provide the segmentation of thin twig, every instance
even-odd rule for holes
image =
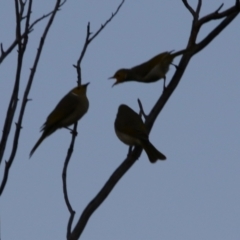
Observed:
[[[122,0],[122,1],[114,13],[112,13],[111,17],[107,20],[106,20],[104,24],[101,25],[101,26],[92,37],[90,37],[92,34],[90,30],[90,22],[88,22],[87,29],[87,31],[84,45],[82,49],[81,53],[76,65],[73,65],[76,69],[77,70],[78,84],[81,84],[81,67],[80,69],[81,62],[84,56],[88,46],[91,42],[106,26],[116,15],[122,6],[125,0]]]
[[[185,6],[189,11],[193,17],[194,18],[195,18],[195,14],[196,14],[194,10],[189,4],[187,0],[182,0],[182,1]]]
[[[5,150],[8,138],[12,125],[13,120],[17,106],[18,100],[18,96],[20,80],[21,73],[22,67],[22,63],[25,50],[26,49],[22,47],[21,39],[19,38],[21,31],[21,17],[19,11],[19,9],[18,0],[15,0],[15,6],[16,26],[16,43],[18,46],[18,56],[16,73],[14,86],[10,101],[9,103],[7,112],[4,124],[3,132],[0,145],[0,165],[2,161],[2,160]]]
[[[67,170],[73,150],[76,136],[77,135],[73,134],[71,142],[68,151],[67,155],[64,162],[64,166],[62,174],[63,187],[64,197],[67,207],[70,213],[67,230],[67,239],[70,239],[72,236],[71,232],[71,228],[75,212],[74,212],[69,201],[67,189]],[[103,24],[101,26],[92,37],[90,37],[92,33],[91,34],[90,27],[90,22],[88,22],[86,35],[85,42],[82,49],[81,53],[77,61],[76,65],[73,65],[74,68],[76,68],[77,74],[77,81],[78,85],[81,85],[82,80],[81,75],[81,63],[84,56],[89,45],[94,38],[98,36],[98,35],[116,15],[120,9],[123,4],[125,0],[122,0],[122,1],[114,13],[112,13],[111,17]],[[74,130],[76,133],[77,129],[77,123],[75,123],[74,126]]]
[[[27,35],[33,31],[33,27],[39,22],[48,17],[54,12],[52,11],[48,13],[43,15],[44,16],[40,17],[35,20],[30,24],[28,24],[29,27],[25,31],[20,37],[20,39],[22,39],[26,37]],[[3,49],[3,46],[1,42],[1,49],[0,60],[0,64],[2,63],[5,58],[6,58],[8,54],[10,54],[15,47],[16,47],[18,41],[16,38],[8,48],[5,52]],[[60,7],[67,1],[65,0],[64,0],[60,5],[59,7]],[[28,14],[27,15],[23,18],[27,18]]]
[[[82,80],[81,77],[81,62],[84,56],[88,46],[90,44],[89,40],[90,34],[91,36],[90,27],[90,22],[88,22],[87,28],[86,39],[85,37],[85,42],[80,55],[77,61],[77,64],[76,65],[72,65],[76,68],[77,74],[77,84],[80,85],[81,85]]]
[[[14,136],[13,145],[10,157],[8,161],[6,163],[3,177],[0,188],[0,195],[2,194],[6,184],[8,177],[10,168],[14,160],[18,145],[18,141],[20,136],[20,132],[23,118],[25,111],[26,105],[29,100],[28,97],[32,84],[35,74],[37,67],[41,54],[45,39],[55,17],[56,13],[59,9],[60,3],[61,5],[61,0],[57,0],[55,5],[54,10],[44,30],[42,37],[41,37],[37,53],[32,67],[24,94],[22,104],[20,110],[18,121],[16,125],[16,130]]]
[[[235,18],[239,13],[235,13],[233,14],[232,14],[227,17],[216,27],[202,40],[197,44],[196,45],[196,49],[195,54],[200,51],[208,45],[216,36],[222,32],[222,30],[226,28]]]
[[[27,13],[26,18],[25,27],[25,31],[23,32],[28,32],[29,28],[29,24],[32,10],[32,0],[29,0],[29,4]],[[28,34],[26,34],[26,36],[22,39],[24,40],[23,43],[24,51],[27,45],[28,39]]]
[[[140,147],[135,147],[133,151],[129,153],[128,157],[124,161],[115,171],[108,180],[103,187],[95,197],[86,207],[82,213],[69,239],[70,240],[78,240],[83,231],[89,219],[93,213],[101,204],[105,200],[117,183],[123,176],[132,166],[141,154],[142,150]],[[166,89],[162,94],[150,112],[147,118],[145,123],[150,132],[155,121],[157,117],[176,88],[182,77],[187,66],[189,62],[192,57],[198,50],[197,46],[194,47],[195,42],[193,42],[193,47],[190,52],[184,54],[180,61],[179,66]],[[239,10],[235,8],[235,13],[229,16],[228,20],[224,20],[224,24],[220,23],[221,27],[221,31],[236,17],[239,12]],[[196,37],[190,36],[189,39],[196,39],[197,35],[196,33]],[[197,28],[197,32],[198,34],[199,30],[197,26],[194,27]],[[193,29],[192,34],[193,34],[195,29]],[[219,31],[214,33],[219,34]]]
[[[35,25],[40,21],[41,21],[46,18],[50,16],[50,14],[51,16],[54,10],[52,11],[48,12],[50,13],[45,14],[41,17],[37,18],[35,21],[30,24],[29,29],[30,30],[32,30],[34,26]],[[59,12],[61,6],[63,6],[66,2],[68,0],[64,0],[60,5],[58,9]]]
[[[5,120],[3,133],[1,142],[0,147],[0,163],[1,163],[5,149],[10,131],[12,126],[13,119],[17,107],[18,99],[19,88],[21,75],[23,59],[26,47],[25,42],[23,45],[20,37],[21,33],[21,15],[25,9],[21,9],[22,13],[18,12],[20,11],[19,9],[18,0],[15,0],[15,5],[16,25],[16,36],[18,48],[17,67],[16,72],[15,81],[11,98],[8,108],[7,113]],[[5,185],[7,181],[8,173],[12,163],[12,161],[8,161],[5,165],[5,169],[2,183],[0,189],[0,196],[2,193]],[[16,124],[17,129],[21,129],[21,125]],[[26,6],[20,3],[19,1],[21,7]]]
[[[122,0],[122,1],[114,13],[112,13],[111,17],[107,20],[106,21],[104,24],[102,24],[98,31],[88,40],[91,42],[103,29],[116,15],[122,6],[125,1],[126,0]]]
[[[140,99],[138,97],[138,101],[137,99],[140,110],[140,114],[139,112],[140,116],[144,116],[144,117],[146,121],[147,115],[145,113]]]
[[[236,12],[236,6],[234,6],[220,13],[219,12],[223,5],[222,3],[219,8],[218,6],[218,9],[211,13],[205,16],[200,19],[199,20],[198,25],[201,26],[206,23],[210,21],[219,19],[224,18]]]
[[[68,166],[73,150],[76,137],[72,137],[70,145],[68,151],[67,156],[64,162],[64,165],[62,173],[63,191],[64,199],[67,207],[70,214],[69,221],[68,219],[67,232],[67,240],[69,236],[70,236],[72,223],[75,215],[75,212],[72,207],[68,196],[67,185],[67,170]],[[72,132],[76,132],[77,130],[77,124],[79,123],[76,123]],[[72,134],[75,135],[77,134]]]
[[[199,16],[202,4],[202,0],[198,0],[198,4],[196,9],[196,13],[198,19],[199,17]]]

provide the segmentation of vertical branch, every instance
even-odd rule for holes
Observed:
[[[5,150],[8,138],[11,128],[14,115],[17,107],[18,99],[19,86],[22,67],[23,58],[25,50],[26,45],[22,45],[21,38],[21,23],[22,15],[24,10],[22,6],[21,12],[20,14],[19,9],[18,0],[15,0],[15,6],[16,26],[16,42],[18,46],[18,54],[17,67],[14,86],[10,102],[8,108],[5,120],[3,132],[0,145],[0,165],[2,160]]]
[[[75,123],[73,128],[72,137],[68,151],[64,163],[63,171],[62,172],[63,192],[65,202],[70,214],[67,227],[67,239],[71,238],[71,233],[73,218],[74,220],[75,211],[73,210],[69,200],[67,189],[67,171],[68,165],[70,161],[74,147],[74,145],[76,137],[77,127],[77,123]],[[101,25],[101,27],[92,35],[91,31],[90,30],[90,23],[88,23],[87,27],[87,31],[86,35],[85,42],[80,55],[77,61],[76,65],[73,65],[77,72],[77,85],[81,85],[82,81],[81,74],[81,63],[89,45],[94,38],[98,36],[98,35],[107,25],[107,24],[111,22],[114,17],[115,17],[122,6],[125,0],[122,0],[120,4],[114,13],[112,13],[111,17],[105,21],[105,23]]]
[[[56,0],[56,3],[54,9],[51,14],[51,16],[42,35],[34,62],[30,74],[24,94],[22,103],[19,115],[18,121],[16,124],[16,128],[14,136],[13,145],[9,160],[5,162],[5,166],[3,178],[0,187],[0,195],[2,194],[6,184],[8,177],[10,168],[14,160],[18,145],[18,141],[19,139],[22,122],[25,111],[26,105],[29,100],[28,97],[35,74],[37,67],[41,54],[46,37],[54,19],[56,14],[59,9],[59,7],[63,5],[66,1],[65,0],[62,4],[60,0]],[[28,13],[31,13],[30,9]],[[23,42],[27,43],[27,40]]]
[[[101,204],[105,200],[112,190],[117,183],[123,176],[133,165],[140,155],[141,155],[142,149],[141,147],[134,147],[133,151],[130,152],[127,157],[123,162],[114,172],[96,196],[91,200],[82,213],[69,239],[67,240],[74,240],[79,239],[88,221],[93,213]],[[190,34],[188,43],[192,46],[191,49],[184,54],[176,71],[169,84],[156,103],[150,112],[146,117],[145,124],[150,132],[155,121],[157,117],[172,94],[176,88],[181,79],[181,78],[191,59],[191,57],[199,51],[199,47],[196,43],[197,36],[202,25],[198,23],[202,20],[197,20],[192,26],[191,34]],[[221,14],[221,18],[227,17],[208,35],[212,35],[210,41],[206,41],[204,45],[203,44],[201,50],[208,45],[239,13],[239,9],[236,3],[236,6],[229,9],[224,12],[226,14]],[[190,11],[194,18],[198,19],[198,16],[194,17],[195,13],[194,11],[188,3],[187,0],[182,0],[187,9]],[[200,11],[201,6],[201,2],[200,0],[196,11]],[[212,20],[220,17],[213,13],[212,15]],[[142,106],[139,100],[140,112],[142,112]],[[207,35],[206,39],[210,38]]]

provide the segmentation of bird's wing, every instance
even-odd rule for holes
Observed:
[[[149,60],[143,63],[132,68],[131,70],[137,74],[137,75],[142,76],[142,78],[146,77],[146,75],[148,75],[150,70],[160,63],[161,65],[163,58],[167,55],[169,55],[169,52],[165,52],[160,54],[159,54],[155,56]]]
[[[50,128],[63,120],[71,114],[76,108],[78,104],[78,102],[77,97],[70,93],[69,93],[64,97],[62,98],[55,108],[49,115],[46,121],[41,130],[44,131],[48,129],[46,128]]]
[[[135,124],[133,128],[133,126],[122,126],[120,130],[122,132],[134,138],[141,139],[148,139],[148,136],[145,130],[144,125],[139,125]]]
[[[134,138],[143,139],[148,139],[148,133],[144,123],[143,122],[140,116],[136,113],[132,111],[128,112],[125,112],[125,116],[120,118],[122,119],[120,121],[119,118],[116,122],[116,126],[119,131],[128,135]]]

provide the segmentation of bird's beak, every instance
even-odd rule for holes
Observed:
[[[111,77],[107,78],[109,79],[115,79],[115,77],[113,76]]]
[[[91,82],[87,82],[89,83],[83,84],[83,86],[87,87],[90,83]]]
[[[116,81],[112,86],[113,87],[119,83],[119,82]]]

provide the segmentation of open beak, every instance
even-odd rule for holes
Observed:
[[[112,86],[113,87],[119,83],[119,82],[116,81]]]

